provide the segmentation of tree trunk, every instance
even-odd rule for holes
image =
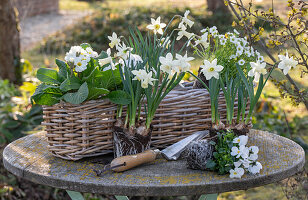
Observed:
[[[230,10],[228,8],[224,3],[224,0],[207,0],[207,7],[209,11],[211,11],[214,15],[217,12],[225,13],[227,15],[231,14]]]
[[[18,11],[14,7],[11,0],[0,0],[0,78],[7,79],[12,82],[17,84],[21,82],[21,77],[20,56],[20,47],[19,32]]]

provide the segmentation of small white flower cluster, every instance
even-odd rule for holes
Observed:
[[[72,46],[69,52],[66,53],[65,60],[67,63],[72,64],[74,65],[76,73],[77,72],[81,72],[87,69],[87,65],[91,58],[94,58],[98,56],[97,52],[93,51],[94,50],[90,47],[86,47],[88,48],[84,49],[80,46]]]
[[[233,163],[235,168],[230,170],[230,178],[240,178],[244,175],[245,169],[249,172],[253,174],[255,174],[259,173],[262,168],[262,167],[261,163],[257,161],[258,157],[259,148],[256,146],[246,147],[246,145],[248,141],[248,136],[242,135],[233,139],[233,144],[236,145],[232,147],[231,151],[231,155],[235,157],[237,161]]]
[[[107,36],[110,41],[109,46],[112,48],[116,47],[115,48],[117,52],[116,52],[112,58],[111,54],[111,50],[109,47],[106,52],[107,53],[107,57],[103,59],[99,59],[99,64],[102,66],[109,64],[105,69],[104,67],[104,71],[112,69],[112,70],[116,70],[116,65],[121,64],[122,68],[123,67],[125,66],[130,67],[131,64],[135,65],[139,62],[143,62],[142,58],[138,55],[134,54],[132,54],[133,48],[129,47],[128,47],[123,41],[121,45],[121,41],[117,34],[113,32],[112,36]],[[119,63],[115,63],[114,61],[115,57],[119,59]]]
[[[189,71],[191,66],[189,62],[190,61],[191,61],[195,58],[191,57],[187,57],[187,53],[183,56],[179,55],[181,54],[176,54],[175,57],[177,59],[173,59],[173,57],[171,53],[168,53],[165,57],[161,56],[160,55],[159,60],[161,64],[161,71],[162,71],[169,74],[169,79],[171,79],[174,75],[175,73],[180,74],[178,73]]]

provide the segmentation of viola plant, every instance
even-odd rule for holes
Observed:
[[[89,44],[81,44],[83,45],[71,47],[70,51],[66,53],[65,61],[62,61],[56,58],[56,63],[59,69],[58,71],[53,69],[41,68],[37,71],[37,77],[42,83],[37,88],[31,99],[37,104],[50,106],[63,101],[74,104],[80,104],[87,100],[92,100],[106,97],[110,92],[115,90],[120,87],[121,83],[120,72],[118,68],[114,65],[112,69],[108,70],[102,68],[98,61],[101,58],[105,57],[105,52],[103,52],[99,55],[93,50]]]
[[[207,161],[206,168],[210,170],[216,171],[220,174],[225,174],[229,173],[231,178],[240,178],[244,175],[245,171],[247,171],[252,174],[259,174],[262,168],[262,164],[258,160],[258,156],[259,148],[256,146],[252,146],[248,147],[247,144],[248,140],[248,136],[243,135],[236,137],[233,131],[228,130],[218,134],[217,142],[214,145],[215,149],[213,153],[213,158],[208,160]]]
[[[115,47],[114,57],[111,53],[107,53],[107,58],[98,60],[102,65],[109,63],[111,66],[113,62],[118,62],[120,74],[123,85],[123,90],[112,92],[107,96],[112,102],[119,105],[117,120],[114,133],[115,149],[116,157],[120,156],[139,153],[149,148],[149,144],[152,129],[151,125],[157,109],[164,98],[175,86],[177,86],[191,66],[189,62],[194,59],[186,54],[181,55],[180,52],[173,54],[174,41],[170,40],[172,33],[167,35],[166,31],[168,27],[165,23],[162,23],[160,17],[156,19],[151,19],[151,24],[147,26],[150,32],[144,37],[138,29],[130,29],[130,38],[121,42],[115,37],[110,37],[110,48]],[[125,113],[123,110],[125,104]],[[113,36],[117,36],[114,32]]]

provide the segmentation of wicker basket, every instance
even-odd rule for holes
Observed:
[[[49,145],[49,149],[55,156],[71,160],[77,160],[86,157],[95,156],[105,154],[113,151],[112,129],[116,114],[117,106],[106,100],[96,100],[86,102],[81,105],[74,105],[62,102],[53,106],[43,106],[44,118],[44,124],[46,127],[47,136]],[[157,148],[163,148],[180,140],[197,131],[208,129],[211,125],[211,111],[210,98],[208,92],[204,89],[192,89],[192,84],[186,84],[184,88],[178,87],[169,93],[164,99],[157,110],[155,117],[152,123],[153,127],[151,146]],[[222,92],[219,98],[219,111],[223,122],[226,122],[226,106]]]

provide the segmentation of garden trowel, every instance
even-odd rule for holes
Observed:
[[[124,156],[116,158],[108,165],[103,170],[96,174],[100,175],[103,172],[108,170],[112,170],[116,172],[120,172],[133,168],[142,164],[151,162],[155,160],[157,156],[157,155],[161,154],[167,161],[176,160],[180,157],[181,154],[192,141],[195,141],[203,138],[210,133],[208,132],[210,131],[199,131],[185,138],[166,148],[161,151],[159,149],[151,150],[147,150],[141,153],[133,155]]]

